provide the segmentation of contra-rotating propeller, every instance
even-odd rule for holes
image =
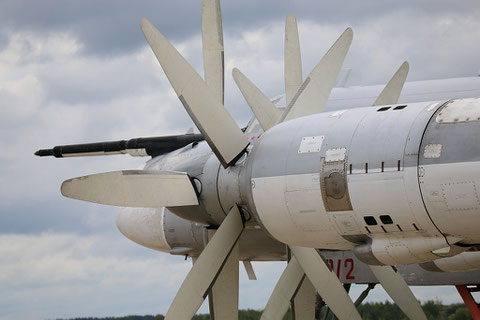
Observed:
[[[146,19],[142,20],[141,27],[147,40],[181,102],[223,167],[232,167],[245,152],[249,144],[248,139],[224,107],[224,60],[223,39],[219,0],[202,0],[202,34],[205,81],[165,37]],[[244,217],[241,206],[234,204],[218,229],[209,231],[208,243],[194,264],[178,292],[167,313],[166,319],[191,319],[209,294],[212,315],[218,319],[236,319],[238,312],[238,240],[244,228]],[[233,72],[234,78],[264,130],[268,129],[281,122],[321,112],[333,87],[353,37],[353,31],[348,27],[304,81],[302,77],[300,51],[296,21],[294,15],[289,15],[286,22],[285,45],[285,87],[287,106],[282,113],[236,68]],[[104,204],[135,207],[159,207],[194,206],[199,204],[198,191],[186,172],[164,172],[140,170],[110,172],[67,180],[62,185],[62,193],[67,197]],[[293,257],[274,291],[262,318],[275,320],[279,312],[288,308],[288,302],[294,299],[294,306],[307,305],[307,308],[295,308],[297,318],[310,317],[316,290],[339,319],[360,319],[360,315],[337,277],[324,262],[316,250],[311,248],[291,247]],[[409,308],[417,309],[409,294],[399,301],[398,293],[410,292],[407,286],[400,286],[402,291],[394,288],[403,280],[392,276],[382,268],[377,277],[394,299],[405,312],[406,303],[410,303]],[[408,64],[404,64],[384,90],[375,103],[396,103],[408,71]],[[114,151],[123,153],[124,149]],[[419,319],[424,318],[416,312]]]

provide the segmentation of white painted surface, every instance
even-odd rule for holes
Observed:
[[[129,170],[125,171],[116,171],[90,175],[71,179],[64,181],[61,187],[61,191],[64,196],[75,199],[97,203],[125,207],[167,207],[193,205],[198,205],[198,199],[188,176],[186,173],[178,172],[166,172],[143,170]]]
[[[320,189],[319,174],[301,174],[285,176],[256,178],[252,180],[252,193],[258,215],[270,234],[280,241],[290,244],[294,244],[309,247],[340,248],[351,249],[353,245],[340,236],[331,223],[329,214],[325,211]]]
[[[266,131],[276,124],[282,112],[271,102],[269,98],[264,95],[248,78],[235,67],[232,71],[232,75],[237,85],[263,130]]]
[[[238,155],[244,150],[249,143],[246,137],[237,124],[218,99],[218,95],[211,91],[209,87],[206,83],[194,69],[165,37],[146,19],[142,19],[141,26],[146,38],[155,54],[172,86],[184,105],[190,116],[224,167],[225,167]]]
[[[395,303],[410,319],[421,320],[428,320],[419,302],[414,295],[401,275],[389,266],[369,266],[371,271],[372,271],[383,287]]]
[[[442,270],[448,272],[455,272],[470,271],[480,269],[480,252],[464,252],[459,254],[452,257],[444,258],[434,261],[435,265]]]
[[[439,249],[444,248],[449,246],[444,237],[443,236],[433,237],[423,234],[416,234],[411,232],[411,233],[399,235],[400,234],[379,234],[373,237],[372,246],[372,251],[375,257],[385,265],[400,265],[418,263],[434,260],[439,258],[439,257],[430,252]]]
[[[257,280],[257,278],[255,272],[251,263],[251,261],[243,261],[243,264],[249,280]]]
[[[357,220],[360,225],[365,225],[364,216],[374,216],[380,224],[380,215],[390,215],[393,221],[394,226],[399,225],[403,231],[415,230],[414,225],[416,221],[409,203],[405,186],[403,171],[393,171],[389,172],[361,174],[356,174],[348,175],[348,180],[349,192],[352,204]],[[378,224],[377,226],[367,226],[373,233],[385,233]],[[401,231],[397,228],[397,232]]]
[[[261,316],[261,320],[271,320],[282,319],[289,307],[291,299],[293,298],[297,289],[301,283],[305,273],[295,257],[292,258],[283,272],[273,291]]]
[[[165,236],[163,221],[165,208],[119,208],[116,220],[117,227],[122,234],[129,239],[143,246],[164,252],[169,252],[171,248],[169,246]]]
[[[464,99],[456,99],[451,102],[438,114],[436,118],[436,122],[441,123],[452,123],[461,122],[476,121],[480,121],[480,108],[478,107],[480,104],[480,98],[466,98]]]
[[[293,303],[293,307],[294,311],[295,319],[315,319],[315,309],[316,293],[316,289],[308,278],[305,276],[294,298]]]
[[[224,67],[223,54],[224,50],[223,41],[223,32],[219,0],[202,0],[202,39],[204,66],[205,80],[213,95],[217,97],[219,103],[223,104],[224,90]]]
[[[342,161],[345,160],[346,154],[346,148],[336,148],[334,149],[328,149],[326,152],[325,161],[328,162]]]
[[[232,249],[235,245],[244,227],[242,219],[238,208],[235,206],[229,213],[220,227],[200,255],[185,279],[175,297],[165,317],[166,320],[191,319],[203,302],[204,298]]]
[[[429,144],[425,146],[424,151],[424,158],[439,158],[441,154],[442,146],[441,144]]]
[[[296,17],[290,13],[286,18],[285,25],[285,36],[284,59],[285,81],[285,85],[286,105],[289,104],[303,83],[302,68],[301,55],[298,31]]]
[[[466,241],[472,243],[478,243],[480,240],[480,208],[480,163],[476,162],[440,164],[422,166],[423,175],[419,177],[421,189],[426,207],[430,216],[439,229],[445,234],[462,238]]]
[[[239,245],[238,242],[232,249],[212,287],[209,294],[209,299],[213,299],[209,303],[212,308],[213,306],[214,319],[238,320],[239,287]],[[216,230],[210,229],[208,231],[209,237],[213,236]]]
[[[299,94],[297,99],[293,98],[291,106],[287,106],[283,115],[280,121],[285,121],[321,112],[324,108],[338,75],[353,38],[353,32],[351,28],[347,28],[344,32],[323,57],[310,74],[308,78],[309,82],[305,87],[303,91]]]
[[[298,153],[309,153],[320,152],[325,136],[321,135],[323,136],[315,136],[303,137],[300,145],[298,151]]]
[[[426,108],[425,111],[428,112],[429,112],[435,109],[439,104],[439,102],[434,102],[436,103],[433,103]]]
[[[377,98],[373,104],[373,106],[381,106],[393,104],[397,103],[407,76],[409,71],[409,65],[406,60],[399,68],[394,75],[389,81],[385,87]]]
[[[431,236],[441,236],[440,232],[434,224],[427,213],[420,189],[418,178],[418,171],[417,167],[405,167],[404,170],[403,182],[404,182],[406,194],[406,199],[408,202],[409,209],[411,210],[412,216],[412,223],[416,223],[414,227],[412,224],[407,230],[416,230],[415,227],[416,226],[419,230],[428,234]]]

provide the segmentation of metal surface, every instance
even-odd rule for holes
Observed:
[[[238,242],[232,249],[210,291],[209,296],[210,315],[212,320],[218,319],[219,320],[229,320],[238,319],[239,271],[239,247]],[[209,228],[208,233],[208,237],[211,238],[215,234],[215,230]]]
[[[298,149],[298,153],[309,153],[320,152],[325,136],[311,136],[309,137],[303,137],[301,141],[300,145]]]
[[[350,199],[347,182],[346,161],[327,161],[322,157],[322,168],[320,180],[324,205],[327,212],[334,211],[351,211],[353,208]],[[356,230],[356,234],[361,231]]]
[[[440,144],[429,144],[424,147],[423,156],[425,158],[439,158],[441,155],[442,145]]]
[[[480,77],[466,77],[462,78],[443,79],[416,81],[406,82],[398,101],[400,104],[444,100],[459,98],[476,98],[480,96]],[[384,88],[384,85],[374,85],[372,86],[352,86],[345,88],[333,88],[326,105],[325,111],[329,112],[331,111],[355,108],[360,107],[371,106]]]
[[[361,319],[361,318],[353,303],[337,277],[327,266],[315,249],[291,246],[292,251],[305,273],[316,289],[322,298],[339,319]]]
[[[471,293],[473,290],[471,292],[470,288],[464,285],[456,285],[456,288],[463,300],[465,304],[469,310],[471,315],[474,320],[480,320],[480,308],[479,306],[473,297]],[[479,285],[476,285],[476,290],[474,291],[479,291],[478,289]]]
[[[377,98],[373,104],[373,106],[381,106],[393,104],[397,103],[403,88],[409,69],[409,64],[405,61],[399,68],[394,75],[389,81],[385,87]]]
[[[284,63],[285,83],[286,106],[290,103],[301,86],[303,81],[301,55],[298,31],[296,17],[290,13],[286,18],[285,23]]]
[[[266,131],[276,124],[281,115],[281,111],[257,88],[247,77],[236,68],[232,69],[232,75],[238,87],[264,131]]]
[[[236,205],[231,210],[229,214],[196,261],[176,295],[166,315],[165,319],[172,320],[191,319],[203,302],[218,275],[236,243],[244,227],[240,211]]]
[[[218,101],[223,105],[224,101],[224,58],[223,35],[220,4],[220,0],[202,0],[202,34],[203,56],[205,80],[213,95],[217,97]]]
[[[299,320],[304,319],[309,320],[313,320],[315,316],[315,309],[316,291],[311,281],[305,276],[293,299],[291,304],[292,308],[292,312],[295,320]]]
[[[392,241],[406,237],[433,238],[443,237],[427,215],[419,189],[417,168],[419,147],[423,131],[436,110],[436,105],[431,103],[418,103],[396,110],[379,111],[375,108],[361,108],[340,112],[324,113],[282,123],[266,132],[254,147],[250,156],[252,175],[251,180],[254,214],[269,233],[280,241],[303,246],[342,249],[352,249],[357,240],[387,236]],[[305,137],[325,136],[319,152],[297,153]],[[375,225],[367,225],[363,218],[370,215],[379,222]],[[393,223],[380,224],[380,216],[389,216]],[[423,258],[419,258],[417,262],[425,261],[429,253],[425,251]],[[337,235],[344,237],[346,241],[338,240]],[[332,160],[344,159],[342,161],[326,161],[321,158]],[[439,247],[432,245],[433,251]],[[322,204],[318,199],[325,199]],[[394,253],[398,260],[400,255]],[[278,201],[272,202],[272,197]]]
[[[273,320],[282,319],[289,307],[291,299],[293,298],[305,276],[305,274],[295,257],[292,257],[277,283],[273,291],[261,316],[261,320]]]
[[[102,204],[113,205],[123,207],[139,207],[190,206],[198,204],[197,196],[189,178],[186,173],[178,172],[164,172],[141,170],[127,170],[123,171],[116,171],[91,175],[67,180],[62,183],[61,190],[62,194],[66,197]]]
[[[480,251],[468,251],[457,254],[451,257],[442,258],[437,260],[419,265],[428,271],[441,272],[460,272],[469,271],[480,270]]]
[[[316,66],[304,82],[287,106],[279,121],[281,122],[321,112],[324,108],[337,77],[353,38],[353,29],[347,28]]]
[[[480,98],[470,98],[466,99],[457,99],[450,102],[438,113],[435,119],[436,123],[450,123],[471,122],[475,122],[480,121],[480,108],[477,106],[480,102]]]
[[[370,269],[381,284],[382,286],[398,307],[407,315],[409,319],[417,319],[428,320],[420,304],[400,274],[390,266],[370,266]]]
[[[120,208],[117,215],[116,222],[117,227],[122,234],[129,239],[143,246],[163,252],[170,252],[171,248],[172,248],[167,240],[164,225],[164,220],[165,208]],[[177,219],[189,225],[192,223],[177,217]],[[190,246],[190,242],[182,241],[182,243],[188,243],[187,246]],[[173,216],[170,212],[169,216]]]
[[[192,119],[224,167],[229,166],[245,149],[249,143],[245,136],[236,123],[220,102],[217,95],[211,92],[208,85],[205,82],[191,66],[160,32],[147,20],[143,19],[141,25],[146,38],[155,54],[177,95]]]
[[[203,235],[205,226],[196,222],[184,219],[172,213],[169,209],[165,209],[163,216],[163,224],[162,228],[164,229],[165,238],[169,246],[175,252],[182,255],[195,256],[199,256],[204,247],[204,237]],[[179,252],[181,248],[188,248],[188,251]],[[150,226],[152,229],[154,226]]]
[[[242,261],[246,272],[249,280],[257,280],[257,278],[250,260],[245,260],[243,261]]]
[[[425,206],[431,219],[442,233],[462,238],[462,243],[476,244],[480,242],[480,236],[477,232],[480,228],[480,220],[476,218],[480,213],[480,148],[477,138],[480,134],[480,120],[466,121],[466,117],[475,111],[474,104],[479,102],[479,99],[461,99],[451,101],[440,108],[427,126],[420,148],[419,159],[419,181]],[[436,153],[434,158],[429,150],[433,145],[441,145],[441,152]]]
[[[51,149],[38,150],[34,155],[41,156],[53,156],[59,158],[65,157],[86,156],[111,155],[118,154],[128,154],[132,156],[150,156],[154,157],[174,151],[192,143],[197,143],[204,140],[202,136],[193,132],[188,134],[171,136],[155,137],[137,138],[125,140],[67,145],[56,146]]]

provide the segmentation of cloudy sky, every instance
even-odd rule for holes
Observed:
[[[144,160],[121,156],[79,159],[54,159],[33,157],[33,151],[53,145],[182,133],[193,125],[174,93],[144,39],[139,26],[141,17],[148,17],[173,43],[202,75],[200,24],[201,0],[155,1],[46,1],[4,0],[0,2],[0,219],[0,319],[50,319],[62,317],[165,313],[190,266],[190,262],[138,246],[122,236],[115,227],[115,209],[63,198],[58,190],[62,181],[72,177],[105,171],[140,167]],[[282,93],[284,17],[293,12],[298,18],[304,73],[308,73],[342,31],[350,25],[356,35],[344,66],[354,68],[348,83],[352,85],[385,83],[404,60],[410,61],[409,80],[477,76],[480,65],[480,8],[478,0],[452,1],[370,1],[260,0],[222,2],[226,65],[226,106],[241,126],[247,122],[251,114],[230,76],[233,67],[238,67],[271,97]],[[262,308],[283,268],[280,264],[256,263],[255,267],[259,281],[248,281],[242,270],[240,302],[242,308]],[[453,289],[418,288],[414,291],[421,300],[438,298],[447,303],[460,300]],[[383,301],[387,296],[376,288],[370,299]]]

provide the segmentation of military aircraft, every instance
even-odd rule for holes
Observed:
[[[238,264],[243,261],[250,278],[255,278],[249,261],[270,260],[287,260],[288,264],[277,284],[261,319],[281,319],[292,301],[296,319],[313,319],[315,291],[339,319],[361,319],[342,283],[380,283],[405,314],[413,319],[427,319],[407,284],[470,284],[472,274],[478,279],[479,272],[468,273],[468,279],[430,271],[467,271],[480,269],[480,254],[477,250],[480,239],[480,197],[478,193],[480,148],[475,139],[480,128],[480,84],[478,79],[457,79],[408,83],[402,93],[409,66],[404,62],[385,87],[333,88],[353,37],[353,31],[348,27],[307,77],[303,79],[296,18],[287,15],[285,41],[285,107],[281,110],[236,68],[233,77],[256,117],[246,127],[241,129],[224,108],[224,64],[222,27],[219,0],[202,0],[202,31],[205,79],[200,76],[160,32],[145,18],[141,23],[143,32],[179,99],[201,133],[62,146],[37,151],[35,155],[60,157],[123,154],[152,157],[143,169],[110,172],[71,179],[62,184],[61,191],[65,197],[126,208],[118,214],[117,226],[124,235],[142,245],[172,254],[193,257],[194,264],[167,312],[166,319],[191,319],[208,294],[212,315],[218,319],[234,319],[238,312]]]

